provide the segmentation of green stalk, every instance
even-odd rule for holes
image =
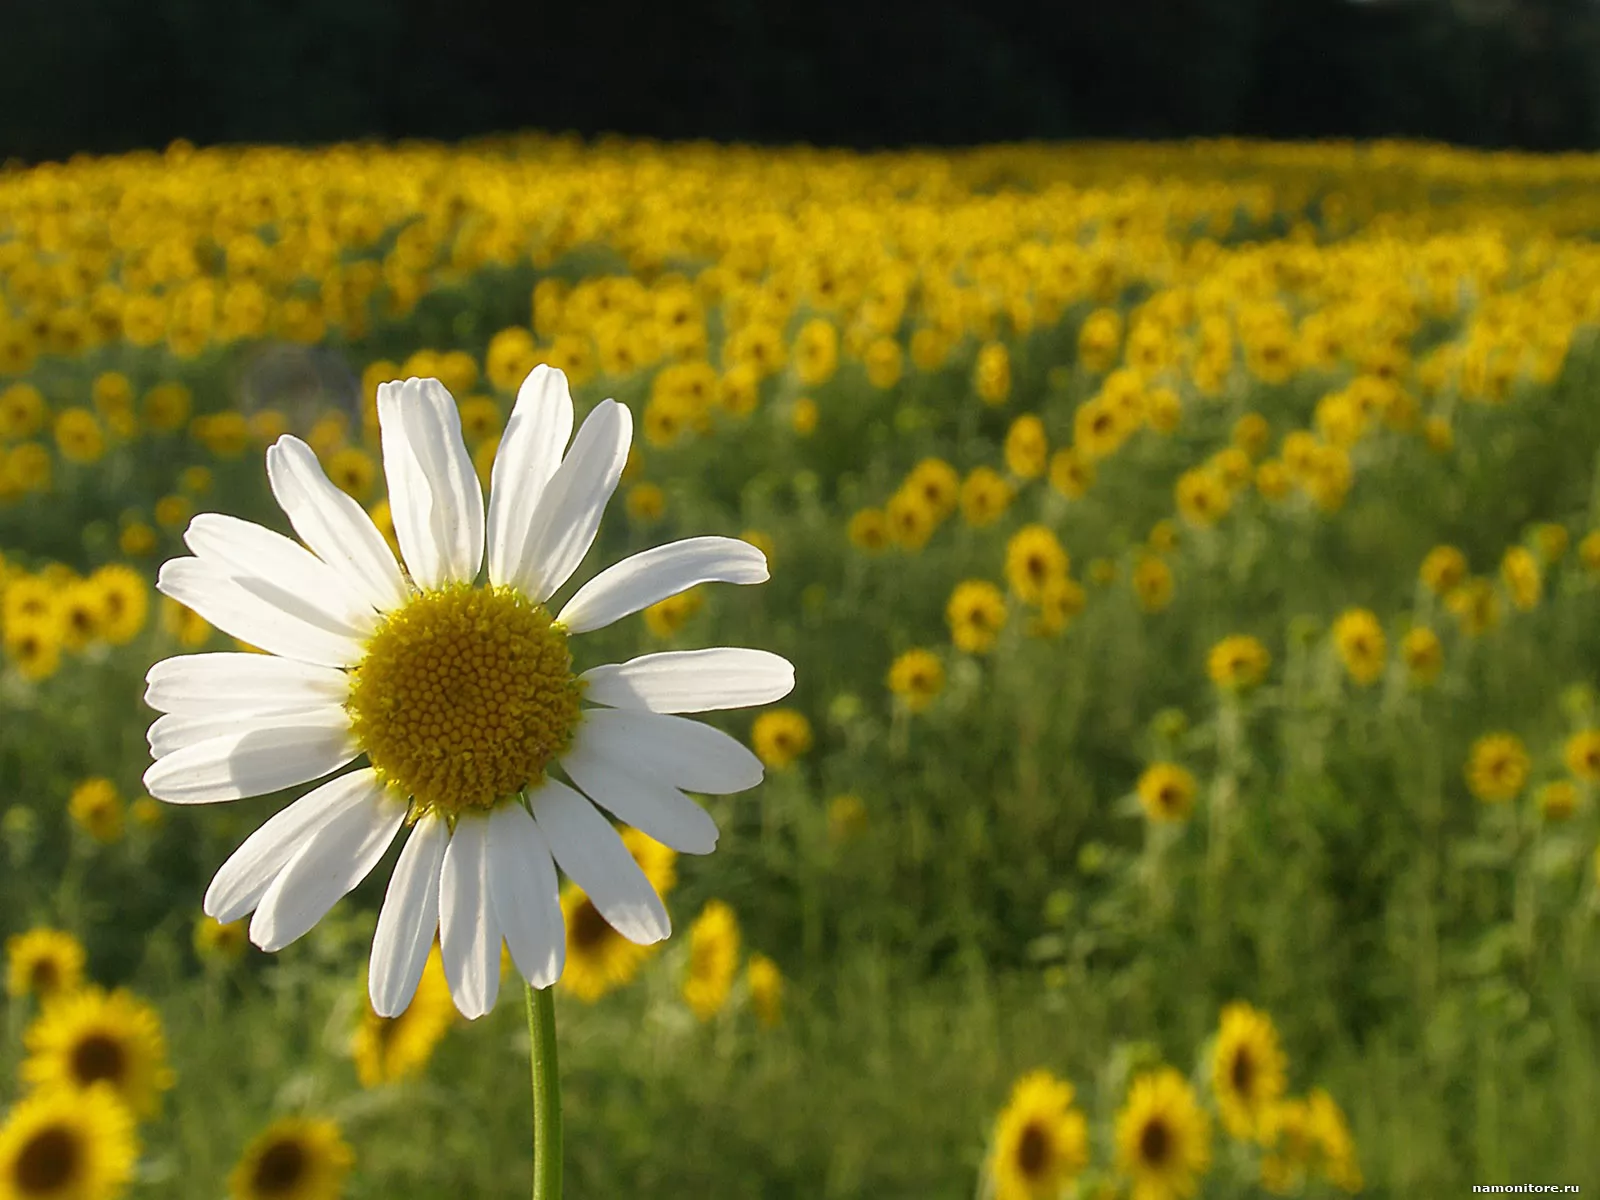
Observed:
[[[534,1111],[534,1171],[533,1200],[560,1200],[562,1188],[562,1124],[553,997],[551,988],[538,989],[526,984]]]

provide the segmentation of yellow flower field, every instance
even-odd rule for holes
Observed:
[[[623,841],[673,916],[674,938],[637,947],[565,880],[566,970],[558,985],[569,1195],[968,1198],[1452,1195],[1492,1183],[1600,1184],[1591,1142],[1600,1071],[1600,156],[1489,154],[1412,143],[1032,145],[878,155],[514,135],[459,145],[193,148],[0,171],[0,909],[9,962],[0,1080],[0,1198],[524,1196],[530,1167],[527,1029],[513,999],[471,1023],[457,1016],[436,952],[409,1011],[381,1017],[366,996],[367,956],[390,868],[381,866],[305,937],[271,955],[200,911],[207,882],[243,839],[292,796],[174,807],[146,795],[146,671],[170,655],[250,649],[154,589],[196,513],[226,513],[288,532],[263,470],[266,446],[295,433],[398,550],[379,437],[377,386],[416,375],[445,384],[485,489],[521,382],[540,363],[564,371],[581,415],[611,397],[631,410],[635,445],[578,584],[621,556],[693,534],[743,538],[768,558],[766,587],[692,587],[574,644],[574,670],[659,650],[759,646],[795,664],[796,689],[776,707],[711,716],[766,764],[759,789],[702,799],[721,832],[715,855],[680,855],[633,829]],[[388,703],[379,679],[349,701],[358,724]]]

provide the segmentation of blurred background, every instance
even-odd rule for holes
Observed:
[[[1244,1200],[1467,1196],[1476,1184],[1599,1184],[1600,911],[1600,154],[1600,102],[1600,4],[1593,0],[987,0],[502,4],[477,0],[0,0],[0,947],[0,1199],[330,1200],[339,1187],[289,1189],[262,1168],[286,1145],[357,1199],[528,1195],[527,1024],[510,974],[493,1015],[458,1022],[441,966],[403,1018],[380,1018],[366,1000],[367,950],[397,851],[304,939],[270,956],[199,907],[217,867],[295,793],[177,809],[144,794],[152,662],[256,639],[152,590],[197,510],[285,526],[261,468],[264,447],[292,431],[391,539],[375,399],[382,381],[429,375],[448,384],[483,483],[521,382],[541,362],[567,372],[581,413],[614,396],[635,414],[634,450],[581,580],[631,552],[703,533],[744,537],[773,564],[767,586],[691,589],[574,643],[580,669],[658,649],[760,646],[799,666],[782,707],[706,718],[752,746],[769,770],[760,789],[707,801],[722,838],[709,858],[632,843],[669,903],[676,934],[648,952],[626,943],[568,881],[568,966],[558,993],[569,1195],[846,1200]],[[25,1167],[63,1139],[108,1163],[100,1190],[27,1188]],[[67,1091],[111,1081],[125,1102],[97,1118]],[[106,1041],[140,1070],[95,1076]]]
[[[39,160],[162,145],[179,136],[199,143],[461,136],[520,128],[868,147],[1045,138],[1165,138],[1230,134],[1284,139],[1393,136],[1548,151],[1600,146],[1600,5],[1593,0],[1131,0],[1086,6],[1015,0],[760,5],[749,0],[687,0],[667,6],[603,0],[578,5],[512,4],[483,0],[237,0],[223,20],[208,0],[6,0],[6,70],[0,81],[0,158]]]

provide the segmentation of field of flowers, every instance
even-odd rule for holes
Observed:
[[[1203,1197],[1469,1194],[1472,1183],[1600,1184],[1593,1129],[1600,1088],[1600,157],[1481,154],[1416,144],[1023,146],[877,155],[521,137],[466,144],[197,150],[193,147],[0,172],[0,910],[8,967],[0,1074],[0,1198],[525,1196],[531,1163],[528,1030],[513,986],[476,1022],[458,1017],[436,952],[403,1016],[378,1018],[366,995],[367,954],[395,852],[306,936],[273,955],[200,912],[208,881],[238,844],[296,794],[179,808],[146,796],[146,672],[171,654],[248,648],[153,589],[196,512],[222,512],[290,531],[267,486],[265,447],[294,432],[393,544],[375,402],[380,382],[434,376],[448,386],[484,486],[514,397],[535,365],[560,368],[582,414],[609,396],[631,408],[636,434],[619,489],[575,584],[627,553],[701,533],[743,537],[770,560],[764,587],[695,587],[583,640],[577,666],[713,645],[762,647],[795,663],[796,689],[775,707],[711,717],[766,764],[758,789],[703,799],[721,832],[714,855],[688,857],[629,829],[624,838],[678,925],[671,940],[635,947],[565,882],[567,967],[556,987],[569,1197]]]

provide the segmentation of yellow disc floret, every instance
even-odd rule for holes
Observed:
[[[354,732],[382,780],[416,799],[417,811],[435,810],[451,819],[467,808],[489,809],[496,801],[542,782],[546,765],[569,745],[579,717],[580,684],[573,675],[565,630],[553,623],[547,610],[509,587],[480,589],[460,585],[422,593],[386,618],[368,642],[366,655],[353,672],[347,708]]]

